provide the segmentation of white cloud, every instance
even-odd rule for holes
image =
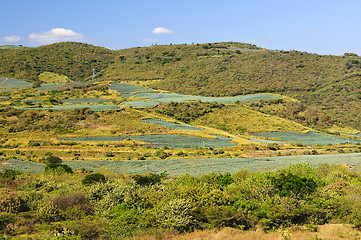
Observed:
[[[174,32],[174,31],[161,27],[156,27],[158,28],[153,29],[152,33],[155,34],[173,34]]]
[[[29,40],[32,42],[36,42],[42,44],[48,44],[57,42],[68,41],[83,41],[85,38],[83,34],[77,33],[72,30],[61,28],[54,28],[49,31],[40,33],[33,33],[29,35]]]
[[[22,39],[21,38],[20,36],[7,36],[5,37],[4,37],[1,39],[7,43],[11,43],[18,42]]]

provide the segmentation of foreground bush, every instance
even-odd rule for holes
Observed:
[[[46,239],[49,234],[76,239],[117,238],[130,238],[151,232],[188,232],[199,229],[215,229],[229,227],[246,230],[260,228],[267,230],[275,230],[297,225],[315,226],[332,222],[345,223],[361,226],[360,210],[361,188],[361,173],[341,167],[323,165],[316,168],[308,165],[297,165],[277,171],[253,172],[243,169],[234,174],[224,173],[212,173],[197,177],[187,175],[179,177],[166,177],[166,174],[148,174],[128,176],[114,174],[112,178],[104,180],[103,175],[91,174],[84,178],[82,174],[65,175],[57,174],[46,174],[23,179],[11,189],[0,188],[0,234],[15,236],[23,234],[36,234],[37,238]],[[83,185],[86,178],[89,185]]]
[[[21,207],[21,201],[17,194],[10,190],[11,189],[0,188],[0,212],[13,213],[20,211]]]

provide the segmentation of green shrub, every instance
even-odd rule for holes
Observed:
[[[44,163],[48,165],[48,164],[55,163],[62,163],[62,159],[56,156],[50,155],[51,156],[47,156],[44,160]]]
[[[63,238],[66,239],[77,239],[75,240],[82,239],[104,239],[100,237],[105,234],[105,229],[107,228],[104,224],[101,218],[97,217],[95,220],[92,216],[88,216],[79,220],[68,221],[64,223],[64,225],[68,231],[70,231],[75,235],[71,237],[73,238]]]
[[[246,229],[250,228],[251,226],[250,220],[241,212],[236,211],[236,212],[231,211],[231,210],[226,207],[222,206],[220,207],[216,206],[212,206],[205,209],[204,208],[205,212],[202,212],[202,217],[201,215],[202,220],[206,223],[209,228],[233,227],[237,228]]]
[[[278,195],[283,197],[286,196],[301,196],[308,195],[314,192],[318,186],[316,181],[314,179],[301,176],[297,174],[292,173],[288,171],[282,171],[275,176],[271,177],[271,183],[276,190],[277,190]]]
[[[49,163],[45,168],[45,173],[61,174],[64,173],[73,173],[73,172],[72,168],[67,165],[58,163]]]
[[[184,232],[192,229],[195,225],[194,217],[192,215],[192,209],[191,204],[187,201],[183,199],[175,199],[170,201],[163,206],[161,208],[157,216],[157,220],[160,225],[165,228],[175,229],[180,232]]]
[[[160,174],[150,173],[142,175],[136,174],[133,176],[132,177],[133,181],[134,179],[137,185],[138,184],[142,186],[148,185],[152,185],[158,183],[163,179],[167,177],[167,175],[165,172]]]
[[[21,200],[18,195],[9,189],[2,188],[2,190],[0,187],[0,212],[15,213],[21,210],[21,205],[22,207]]]
[[[82,184],[86,186],[93,185],[91,184],[102,182],[106,182],[106,178],[103,174],[97,173],[94,173],[90,174],[84,177],[83,181],[82,179]]]
[[[233,183],[233,179],[230,173],[227,172],[222,174],[223,173],[214,173],[213,171],[213,173],[202,175],[200,178],[201,181],[204,181],[210,184],[216,184],[222,187],[224,187],[232,183]]]
[[[9,169],[5,169],[1,172],[0,173],[0,178],[12,178],[10,179],[15,180],[16,176],[20,175],[21,173],[20,171]]]
[[[87,190],[88,197],[95,211],[96,212],[103,216],[105,216],[109,214],[113,207],[122,203],[127,202],[131,203],[137,201],[137,196],[134,191],[135,187],[134,185],[126,185],[117,181],[112,182],[108,181],[109,182],[95,184],[90,186]]]
[[[171,155],[163,150],[160,149],[158,150],[154,153],[155,156],[161,159],[165,159]]]
[[[40,203],[38,206],[37,212],[39,220],[40,220],[46,223],[49,223],[60,220],[62,218],[60,210],[58,209],[56,205],[49,201],[47,201]]]

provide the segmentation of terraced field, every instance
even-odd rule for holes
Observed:
[[[301,143],[305,145],[326,145],[333,144],[350,143],[352,144],[361,143],[361,140],[357,140],[340,137],[325,134],[313,132],[309,132],[306,134],[299,133],[293,132],[267,132],[263,133],[254,133],[251,135],[269,138],[275,138],[288,142],[294,142]]]
[[[82,168],[95,171],[104,171],[108,170],[114,172],[118,172],[132,174],[143,174],[148,172],[159,173],[166,172],[171,176],[181,176],[188,173],[193,176],[198,176],[212,172],[227,172],[234,173],[242,169],[248,169],[252,171],[274,170],[301,163],[315,165],[325,164],[338,165],[349,165],[353,171],[359,168],[361,160],[361,153],[351,153],[349,154],[325,155],[310,155],[271,157],[249,158],[218,158],[196,159],[155,160],[121,161],[112,161],[108,160],[100,161],[63,161],[63,163],[68,165],[74,169],[79,170]],[[0,162],[0,168],[6,168],[32,172],[33,173],[41,173],[44,169],[44,164],[32,163],[17,159],[12,159],[6,161]]]
[[[97,98],[81,98],[77,99],[67,99],[61,100],[65,103],[75,104],[84,103],[102,103],[109,102],[109,100]]]
[[[233,147],[237,144],[232,143],[230,138],[225,137],[221,136],[217,136],[217,138],[213,139],[203,138],[184,135],[161,134],[159,135],[153,135],[125,136],[103,137],[88,137],[66,138],[58,138],[59,140],[68,141],[75,141],[73,142],[82,141],[97,141],[101,142],[106,141],[120,141],[124,140],[128,138],[139,141],[144,142],[149,144],[145,146],[157,147],[165,147],[179,149],[202,148],[206,147],[217,148]]]
[[[166,127],[173,130],[191,130],[202,131],[202,129],[190,125],[175,123],[171,123],[161,119],[145,119],[140,121],[142,122],[155,124]]]
[[[47,107],[30,107],[32,108],[26,107],[16,107],[14,108],[20,109],[39,110],[64,110],[80,108],[89,108],[94,111],[101,111],[118,109],[119,107],[115,105],[53,105],[55,106]]]
[[[161,103],[175,102],[190,101],[215,102],[226,104],[230,104],[237,101],[248,101],[264,99],[275,99],[280,97],[275,95],[269,94],[256,94],[240,96],[230,97],[207,97],[187,95],[171,93],[163,92],[158,90],[150,89],[139,87],[124,83],[110,83],[110,89],[118,91],[123,97],[131,97],[144,98],[144,100],[130,101],[123,103],[124,106],[128,106],[140,108],[146,108],[155,106]]]
[[[10,91],[19,89],[27,87],[32,87],[33,84],[28,82],[15,79],[9,78],[0,78],[0,90],[5,91]]]

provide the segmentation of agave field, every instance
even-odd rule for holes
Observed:
[[[202,131],[202,129],[190,125],[175,123],[171,123],[161,119],[145,119],[140,121],[143,122],[148,123],[155,124],[166,127],[170,129],[177,130],[195,130]]]
[[[119,107],[115,105],[53,105],[55,106],[43,107],[16,107],[14,108],[21,109],[40,110],[64,110],[80,108],[89,108],[94,111],[101,111],[118,109]]]
[[[264,139],[254,138],[250,138],[248,139],[254,142],[258,142],[262,144],[277,144],[281,145],[286,144],[289,142],[283,141],[270,140]]]
[[[226,104],[230,104],[237,101],[248,101],[264,99],[270,99],[281,98],[275,95],[269,94],[256,94],[240,96],[230,97],[207,97],[187,95],[171,93],[164,92],[156,90],[139,87],[124,83],[110,83],[110,89],[118,91],[123,97],[129,97],[131,96],[139,98],[144,98],[145,100],[130,101],[123,103],[125,107],[126,106],[137,107],[141,108],[152,107],[162,103],[174,102],[189,101],[215,102]]]
[[[7,90],[5,91],[16,90],[22,88],[28,87],[32,87],[33,84],[28,82],[14,79],[10,78],[0,78],[0,90]]]
[[[205,148],[203,147],[218,148],[233,147],[237,144],[232,143],[230,138],[222,136],[218,136],[214,139],[203,138],[184,135],[160,134],[156,135],[132,135],[126,136],[100,137],[86,137],[64,138],[58,138],[58,140],[69,141],[74,141],[72,142],[81,141],[97,141],[101,142],[106,141],[121,141],[128,138],[139,141],[144,142],[149,144],[147,146],[159,148],[165,147],[178,149]]]
[[[109,100],[97,98],[80,98],[78,99],[66,99],[62,100],[64,104],[65,103],[73,104],[86,103],[102,103],[109,102]]]
[[[119,92],[124,97],[128,97],[133,96],[133,93],[137,92],[152,91],[152,89],[148,89],[133,85],[129,84],[121,83],[114,83],[110,84],[110,90],[114,90]]]
[[[339,165],[348,165],[352,170],[356,170],[360,167],[361,153],[350,153],[348,154],[322,155],[308,155],[290,156],[270,157],[248,158],[217,158],[195,159],[154,160],[122,161],[103,160],[101,161],[64,161],[62,162],[74,169],[79,170],[83,168],[94,171],[108,171],[132,174],[143,174],[148,172],[157,173],[161,173],[165,172],[171,176],[181,176],[187,174],[194,176],[198,176],[213,172],[217,172],[226,173],[224,172],[234,173],[242,169],[248,169],[252,171],[256,171],[275,170],[297,164],[308,164],[317,166],[322,164]],[[0,162],[0,169],[3,168],[13,169],[21,171],[27,171],[33,173],[40,173],[44,171],[44,164],[27,162],[19,159],[13,159]]]
[[[275,138],[288,142],[294,142],[301,143],[305,145],[312,145],[310,146],[319,145],[323,145],[347,143],[355,144],[357,143],[361,143],[361,140],[358,140],[340,137],[325,134],[313,132],[309,132],[305,134],[293,132],[267,132],[263,133],[254,133],[251,135],[262,137],[271,138]]]

